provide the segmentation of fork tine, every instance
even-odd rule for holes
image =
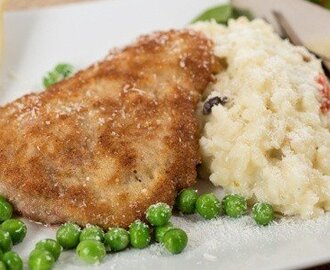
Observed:
[[[285,17],[284,18],[283,14],[277,11],[272,12],[276,20],[281,28],[282,32],[285,36],[287,38],[288,38],[291,43],[297,46],[304,46],[304,45]],[[330,77],[330,59],[312,51],[307,48],[309,51],[322,61],[321,63],[325,74],[329,79]]]
[[[273,11],[272,13],[280,26],[283,32],[290,41],[293,44],[297,46],[303,46],[303,44],[302,42],[290,25],[286,19],[283,15],[283,14],[277,11]]]

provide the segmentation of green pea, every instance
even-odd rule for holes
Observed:
[[[149,229],[148,225],[144,223],[139,220],[136,220],[131,224],[129,229],[130,237],[130,242],[133,247],[136,248],[142,249],[148,246],[150,242],[151,238],[150,236]]]
[[[52,254],[48,251],[44,249],[36,249],[31,252],[31,253],[28,260],[28,264],[29,270],[51,270],[53,267],[55,263],[55,260]]]
[[[186,246],[188,242],[188,239],[187,234],[181,229],[175,228],[167,231],[163,237],[163,244],[168,251],[173,254],[178,254],[182,252]]]
[[[243,215],[247,212],[247,202],[245,198],[237,194],[231,194],[225,196],[222,202],[224,213],[229,216],[235,218],[239,217]]]
[[[206,219],[211,219],[215,218],[220,215],[221,211],[221,204],[220,202],[215,195],[211,193],[201,195],[197,200],[196,203],[196,210],[199,215]]]
[[[62,76],[58,72],[54,71],[50,71],[43,79],[43,84],[45,88],[47,88],[52,85],[60,81]]]
[[[72,65],[66,63],[62,63],[57,65],[56,64],[55,71],[57,72],[63,76],[63,78],[66,78],[72,74],[74,69]]]
[[[129,234],[125,229],[121,228],[111,228],[105,235],[104,239],[105,245],[106,246],[108,250],[115,251],[120,251],[126,249],[130,241]]]
[[[161,226],[166,224],[169,220],[171,216],[171,207],[164,203],[156,203],[158,204],[154,204],[149,207],[146,212],[146,217],[150,224],[154,225],[155,226]]]
[[[273,221],[274,217],[274,212],[273,208],[270,204],[264,203],[255,203],[252,209],[252,215],[257,224],[262,225],[267,225]]]
[[[12,242],[9,232],[8,232],[1,230],[0,231],[0,247],[3,252],[7,252],[7,251],[11,250],[13,244],[12,243]]]
[[[89,240],[96,240],[102,242],[103,242],[104,238],[104,234],[103,230],[99,227],[94,225],[89,225],[81,231],[80,237],[80,241]]]
[[[61,225],[57,232],[56,237],[57,240],[60,245],[65,249],[72,249],[76,247],[79,243],[79,239],[81,230],[79,226],[75,224],[71,223],[67,223],[62,225]]]
[[[0,200],[3,201],[7,201],[5,197],[1,195],[0,196]]]
[[[192,189],[183,189],[179,194],[176,199],[176,207],[181,213],[186,214],[191,214],[195,212],[195,208],[196,202],[198,198],[197,191]]]
[[[106,254],[106,250],[104,244],[96,240],[85,240],[81,242],[80,242],[76,249],[76,252],[79,257],[84,261],[91,264],[95,264],[101,262],[105,256]]]
[[[3,261],[5,265],[7,270],[22,270],[23,268],[23,262],[19,255],[15,252],[11,251],[7,251],[3,256],[2,261]]]
[[[2,197],[2,199],[0,201],[0,221],[4,221],[11,218],[13,213],[13,209],[12,205],[8,202]]]
[[[43,79],[43,84],[45,88],[47,88],[52,85],[68,77],[73,73],[74,69],[72,65],[66,63],[62,63],[55,66],[54,70],[51,71],[47,73],[47,74]]]
[[[27,233],[27,228],[24,222],[18,219],[8,219],[1,224],[1,228],[3,231],[7,231],[10,235],[11,238],[14,245],[18,243],[22,242],[25,237]]]
[[[330,9],[330,1],[328,0],[309,0],[309,1],[322,6],[323,7],[328,8],[326,9]]]
[[[39,241],[36,245],[35,250],[45,250],[51,253],[55,260],[56,261],[59,257],[61,253],[62,249],[62,246],[56,241],[52,239],[46,239]]]
[[[163,237],[167,231],[173,228],[173,224],[169,222],[165,225],[157,227],[154,228],[155,237],[155,241],[159,243],[161,243],[163,238]]]
[[[0,270],[7,270],[6,267],[7,266],[3,263],[5,262],[0,261]]]

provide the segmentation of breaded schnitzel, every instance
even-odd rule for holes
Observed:
[[[172,205],[178,190],[195,184],[196,166],[200,161],[198,150],[198,127],[194,111],[202,92],[212,78],[212,71],[216,65],[212,52],[212,43],[201,34],[190,30],[178,31],[161,32],[148,36],[143,36],[134,44],[120,51],[113,52],[104,60],[51,87],[44,92],[29,94],[5,106],[0,108],[0,194],[6,197],[22,215],[36,221],[51,224],[72,221],[84,226],[89,223],[99,225],[105,228],[112,226],[121,226],[126,227],[137,218],[142,218],[149,205],[158,202],[165,202]]]

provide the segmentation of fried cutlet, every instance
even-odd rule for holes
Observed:
[[[139,38],[136,43],[121,50],[114,51],[105,59],[42,92],[29,94],[0,108],[0,193],[8,199],[19,213],[28,218],[48,224],[55,224],[71,221],[81,225],[94,224],[107,228],[111,226],[127,227],[135,219],[142,218],[149,205],[158,202],[165,202],[172,205],[178,191],[195,183],[196,175],[196,166],[200,161],[198,150],[198,125],[194,111],[202,92],[212,78],[212,71],[217,66],[212,54],[212,43],[201,34],[190,30],[160,32]]]

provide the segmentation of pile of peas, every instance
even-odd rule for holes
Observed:
[[[163,245],[167,251],[173,254],[178,254],[182,252],[187,245],[188,241],[187,234],[181,229],[174,226],[170,221],[172,214],[172,210],[170,206],[164,203],[159,203],[151,205],[147,210],[145,217],[149,224],[145,223],[140,220],[136,220],[130,225],[128,230],[121,228],[110,228],[106,233],[99,227],[95,225],[88,225],[83,229],[73,223],[67,223],[60,226],[56,235],[56,240],[50,239],[41,240],[36,244],[34,249],[30,254],[28,261],[28,268],[31,270],[51,270],[63,250],[75,249],[79,258],[87,263],[92,264],[100,263],[109,252],[118,252],[124,250],[129,246],[139,249],[143,249],[150,245],[152,238],[157,242]],[[206,220],[212,219],[218,217],[222,213],[233,218],[237,218],[247,213],[248,209],[248,205],[245,198],[237,194],[230,194],[225,196],[221,202],[213,193],[206,193],[199,196],[196,190],[190,189],[184,189],[179,194],[176,200],[175,208],[183,214],[190,214],[197,213]],[[26,226],[21,220],[12,218],[13,208],[4,198],[0,196],[0,238],[0,270],[23,270],[23,261],[16,252],[11,251],[12,246],[23,241],[27,232]],[[272,206],[266,203],[256,203],[252,208],[252,216],[258,225],[268,225],[274,218],[274,212]]]
[[[140,220],[136,220],[130,225],[128,230],[121,228],[110,228],[106,233],[99,227],[95,225],[89,225],[82,229],[77,225],[72,223],[63,224],[58,230],[56,235],[57,243],[66,250],[75,249],[80,259],[90,264],[96,264],[101,262],[108,252],[118,252],[123,250],[130,246],[134,248],[141,249],[145,248],[150,245],[153,231],[154,235],[155,241],[161,243],[170,253],[175,254],[181,253],[186,246],[188,241],[187,235],[183,230],[176,228],[169,221],[172,215],[172,209],[166,203],[157,203],[149,207],[146,212],[146,219],[151,226],[154,226],[152,231],[150,226]],[[44,265],[49,265],[49,268],[44,267],[39,269],[51,269],[51,265],[53,265],[55,260],[50,259],[43,256],[42,258]],[[58,249],[60,254],[61,249]]]
[[[197,191],[192,189],[183,189],[179,194],[176,200],[176,208],[181,212],[185,214],[191,214],[196,212],[202,217],[207,220],[215,218],[219,216],[223,212],[227,216],[234,218],[240,217],[246,214],[248,210],[248,206],[247,201],[244,197],[237,194],[231,194],[227,195],[223,198],[222,202],[212,193],[205,193],[198,197]],[[252,208],[252,216],[258,225],[267,225],[273,221],[274,217],[274,211],[271,205],[266,203],[262,203],[258,202]]]
[[[124,250],[129,246],[139,249],[143,249],[150,245],[152,238],[157,242],[162,244],[171,254],[178,254],[182,252],[188,243],[188,238],[186,233],[181,229],[174,226],[170,221],[172,214],[172,210],[169,205],[162,203],[152,204],[147,210],[145,217],[149,224],[145,223],[140,220],[134,221],[129,227],[128,231],[122,228],[112,228],[106,233],[99,227],[91,224],[82,230],[77,224],[67,223],[61,226],[57,233],[57,242],[65,249],[71,249],[75,248],[78,256],[84,261],[91,264],[101,263],[107,252],[116,252]],[[197,213],[202,217],[207,220],[218,217],[222,212],[226,215],[233,218],[237,218],[247,213],[248,207],[246,199],[240,195],[232,194],[225,196],[221,202],[214,194],[208,193],[198,196],[197,191],[192,189],[184,189],[179,194],[176,200],[175,208],[183,214],[190,214]],[[252,209],[252,215],[256,222],[261,225],[267,225],[274,219],[274,212],[271,205],[264,203],[256,203]]]
[[[13,208],[11,204],[4,198],[0,195],[0,223],[1,221],[0,230],[0,270],[23,270],[23,262],[20,256],[15,252],[11,250],[13,246],[23,241],[25,237],[27,232],[27,228],[25,224],[21,220],[12,218],[13,212]]]

